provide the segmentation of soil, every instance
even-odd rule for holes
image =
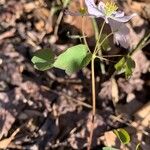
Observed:
[[[91,128],[92,113],[91,86],[91,70],[90,65],[76,73],[70,76],[66,75],[64,71],[54,68],[50,70],[42,72],[35,69],[31,61],[34,52],[43,48],[50,48],[57,54],[59,54],[69,47],[80,43],[80,39],[72,39],[71,36],[81,34],[82,25],[82,16],[70,16],[65,14],[60,0],[19,0],[1,0],[0,3],[0,132],[0,149],[45,150],[53,149],[60,150],[70,150],[75,149],[82,150],[86,149],[88,139]],[[115,70],[113,66],[121,57],[111,57],[108,61],[104,62],[105,66],[105,74],[101,73],[99,60],[95,61],[97,104],[96,109],[97,113],[94,125],[94,132],[92,146],[92,150],[99,150],[105,146],[109,146],[117,148],[121,150],[134,150],[139,142],[143,150],[150,150],[150,55],[149,51],[150,44],[137,50],[132,56],[136,64],[133,74],[129,79],[125,79],[123,74],[116,75],[112,81],[112,76]],[[127,25],[130,30],[129,40],[131,48],[136,46],[143,37],[150,32],[150,0],[129,0],[123,1],[117,0],[118,7],[127,14],[138,13],[138,16],[132,19]],[[88,17],[84,17],[85,21],[84,31],[87,37],[88,43],[92,51],[95,43],[92,20]],[[123,128],[128,131],[131,136],[131,141],[129,145],[124,146],[113,133],[113,129]],[[117,45],[113,43],[112,37],[110,40],[111,50],[103,52],[106,56],[126,54],[129,50]],[[76,0],[70,2],[67,8],[72,11],[78,11],[82,3]],[[110,27],[106,25],[104,30],[107,34],[110,30]],[[102,20],[97,18],[97,23],[101,26]],[[59,17],[63,14],[59,22]],[[53,12],[56,8],[56,13]]]

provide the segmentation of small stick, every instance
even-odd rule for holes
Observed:
[[[14,36],[14,34],[16,30],[17,29],[12,28],[12,29],[1,34],[0,35],[0,40],[1,40]]]

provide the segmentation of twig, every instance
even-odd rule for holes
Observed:
[[[0,35],[0,40],[1,40],[14,36],[14,34],[16,30],[17,29],[13,28],[12,29],[1,34]]]
[[[78,100],[68,95],[65,94],[67,93],[59,92],[55,91],[45,86],[42,86],[43,89],[49,91],[54,92],[52,93],[56,94],[60,96],[63,95],[64,96],[70,100],[71,100],[76,103],[80,105],[84,106],[88,108],[92,108],[92,106],[84,102]]]

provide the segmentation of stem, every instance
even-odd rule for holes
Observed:
[[[106,39],[110,37],[113,33],[111,33],[104,38],[100,44],[99,44],[101,37],[102,33],[105,23],[105,21],[104,21],[100,30],[100,32],[97,38],[97,34],[96,36],[96,41],[97,39],[96,44],[94,51],[92,55],[91,66],[92,86],[92,121],[90,135],[88,143],[87,150],[90,150],[91,148],[93,136],[94,128],[94,124],[96,112],[96,99],[95,84],[95,78],[94,65],[94,61],[97,56],[96,55],[99,49]],[[84,37],[84,35],[83,28],[82,27],[82,33]],[[83,27],[83,25],[81,26]]]
[[[101,59],[100,64],[101,73],[104,74],[106,73],[105,69],[105,65],[104,64],[103,59]],[[98,55],[103,58],[102,53],[102,51],[98,51]]]
[[[111,33],[106,36],[102,41],[99,46],[99,47],[104,43],[106,39],[110,37],[113,33],[112,31]],[[99,49],[97,49],[99,48],[95,49],[94,54],[95,52],[95,56],[96,55]]]
[[[102,56],[106,58],[111,57],[116,57],[125,56],[123,55],[110,55],[106,56],[108,55],[104,55]]]
[[[134,49],[133,48],[129,54],[130,56],[136,51],[139,49],[141,49],[145,46],[150,43],[150,40],[148,40],[150,36],[150,32],[146,37],[145,35],[143,39],[141,39],[141,40]]]
[[[63,17],[63,13],[64,15],[63,11],[61,11],[57,19],[56,24],[54,31],[54,35],[57,35],[59,27],[60,24]]]
[[[100,30],[100,32],[98,36],[97,35],[95,36],[96,40],[96,44],[92,57],[91,64],[91,68],[92,76],[91,74],[92,78],[92,121],[90,135],[88,144],[87,149],[88,150],[92,149],[91,148],[93,136],[94,128],[94,123],[96,112],[96,100],[95,85],[95,78],[94,65],[94,61],[96,57],[96,52],[99,46],[99,42],[101,38],[102,33],[105,23],[105,21],[104,21]],[[96,23],[95,21],[94,23]]]
[[[101,60],[110,61],[107,59],[99,56],[95,56],[95,57],[100,59]]]
[[[105,57],[96,56],[96,58],[100,59],[101,62],[102,60],[111,62],[116,63],[116,61],[114,61],[104,58]]]
[[[95,55],[93,54],[91,63],[92,75],[92,98],[93,106],[92,104],[93,108],[93,116],[95,116],[96,110],[96,100],[95,87],[95,78],[94,65]]]
[[[104,20],[99,34],[99,41],[100,39],[104,28],[105,22]]]
[[[84,20],[84,16],[82,16],[82,34],[84,43],[87,47],[89,52],[90,52],[90,50],[87,43],[86,38],[84,31],[84,25],[85,21]]]
[[[105,24],[105,21],[103,21],[99,34],[98,33],[98,29],[96,21],[94,19],[93,23],[95,31],[96,47],[95,45],[94,54],[96,54],[95,51],[97,51],[97,48],[98,50],[100,46],[99,45],[99,44],[102,34]],[[104,73],[105,75],[105,67],[103,61],[100,62],[100,67],[103,75]],[[102,56],[101,50],[100,52],[99,50],[99,55]],[[94,21],[95,21],[95,22],[94,23]]]
[[[96,44],[94,51],[94,52],[96,55],[95,51],[98,49],[99,45],[99,41],[100,41],[103,29],[104,29],[105,21],[102,23],[102,27],[101,27],[100,31]]]
[[[95,32],[95,40],[98,41],[99,35],[99,31],[95,17],[94,19],[93,17],[92,21]]]
[[[94,61],[96,56],[95,55],[94,53],[92,56],[91,64],[92,78],[92,121],[90,135],[88,145],[87,150],[90,150],[92,143],[94,128],[94,122],[96,111],[96,101],[95,86],[95,78],[94,65]]]

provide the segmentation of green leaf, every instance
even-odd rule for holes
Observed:
[[[125,73],[125,77],[128,78],[132,75],[133,71],[134,67],[135,69],[135,64],[134,60],[131,60],[133,59],[129,56],[125,56],[127,57],[123,57],[116,65],[115,63],[115,67],[116,71],[123,73],[124,72]]]
[[[31,60],[34,65],[35,68],[41,71],[44,71],[49,69],[53,67],[54,60],[54,56],[53,52],[49,49],[43,49],[36,51],[33,55],[33,56]]]
[[[114,130],[114,132],[119,139],[123,144],[128,144],[130,141],[130,136],[126,130],[121,128],[120,129]]]
[[[63,0],[62,3],[63,1],[63,6],[64,8],[69,4],[71,0]]]
[[[139,143],[136,145],[136,149],[134,150],[142,150],[141,145],[141,143]]]
[[[132,59],[132,58],[128,56],[126,62],[125,70],[125,74],[126,78],[129,78],[132,74],[133,70],[132,72],[132,69],[135,68],[135,63]]]
[[[83,60],[81,64],[81,68],[86,67],[89,63],[90,62],[92,57],[92,53],[88,52],[86,55],[86,56]]]
[[[102,150],[118,150],[118,149],[110,147],[103,147]]]
[[[65,72],[69,75],[81,69],[87,65],[90,61],[92,56],[92,54],[88,52],[87,46],[82,44],[80,44],[75,46],[74,46],[67,49],[66,51],[59,55],[54,64],[54,67],[59,68],[65,70]]]
[[[125,57],[122,57],[120,61],[119,59],[119,61],[116,65],[115,63],[115,68],[117,71],[121,71],[124,67],[126,61]]]

